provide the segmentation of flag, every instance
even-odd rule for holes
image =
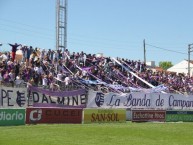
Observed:
[[[156,86],[156,87],[151,89],[151,93],[159,93],[166,90],[168,88],[162,84],[158,86]]]

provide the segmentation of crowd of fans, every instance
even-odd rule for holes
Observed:
[[[28,84],[35,86],[53,90],[67,90],[84,87],[85,88],[97,89],[101,88],[106,89],[102,91],[110,91],[119,92],[126,91],[122,88],[128,88],[130,87],[138,89],[145,88],[150,88],[148,84],[143,82],[130,72],[130,71],[134,73],[141,78],[154,86],[163,85],[168,88],[166,92],[174,93],[189,94],[193,94],[193,77],[189,77],[184,74],[178,74],[165,71],[154,71],[146,66],[147,65],[139,60],[137,61],[126,59],[120,58],[116,58],[122,65],[119,64],[109,57],[99,56],[95,54],[87,54],[83,52],[76,52],[70,53],[68,49],[64,51],[60,50],[55,51],[50,49],[48,50],[43,49],[35,48],[15,43],[16,44],[8,44],[12,48],[12,52],[0,52],[0,82],[2,85],[15,87],[22,86]],[[17,50],[22,51],[21,61],[15,58]]]

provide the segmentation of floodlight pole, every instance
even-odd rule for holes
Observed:
[[[62,50],[64,51],[67,47],[67,1],[69,0],[56,0],[56,50]]]

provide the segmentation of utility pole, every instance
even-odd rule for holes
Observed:
[[[146,64],[146,47],[145,38],[143,41],[144,54],[144,64]]]
[[[190,53],[193,52],[193,50],[191,50],[193,47],[192,48],[193,44],[189,44],[188,47],[188,75],[190,78]]]

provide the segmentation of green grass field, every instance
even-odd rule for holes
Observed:
[[[118,124],[77,124],[79,125],[73,124],[54,124],[46,125],[48,124],[38,125],[13,126],[5,127],[0,127],[0,145],[193,145],[193,123],[135,123],[127,122],[126,124],[122,123]]]

